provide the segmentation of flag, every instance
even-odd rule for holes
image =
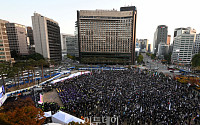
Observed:
[[[196,116],[195,117],[191,120],[195,120]]]
[[[171,110],[171,103],[169,103],[169,110]]]

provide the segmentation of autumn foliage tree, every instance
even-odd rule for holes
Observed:
[[[34,103],[31,98],[28,98],[24,99],[20,98],[16,100],[11,103],[8,103],[3,106],[3,112],[12,111],[16,109],[14,108],[20,108],[28,106],[34,106]]]
[[[45,120],[44,114],[42,110],[38,108],[35,107],[33,101],[29,98],[25,99],[20,99],[17,101],[11,102],[4,106],[0,113],[0,123],[3,123],[3,125],[41,125]]]

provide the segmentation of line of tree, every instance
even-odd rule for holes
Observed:
[[[156,54],[146,53],[147,56],[151,57],[151,59],[155,59],[156,58]]]
[[[18,54],[16,50],[12,50],[14,51],[11,51],[11,57],[18,61],[19,59],[19,61],[22,60],[27,60],[32,59],[37,61],[45,58],[40,54],[38,53],[34,53],[27,55],[22,55]]]
[[[139,56],[137,56],[136,60],[138,64],[144,63],[143,62],[143,57],[140,53]]]
[[[42,78],[44,78],[44,74],[43,69],[44,66],[49,67],[49,74],[51,77],[51,65],[55,65],[55,61],[51,60],[47,59],[49,60],[42,59],[38,60],[37,61],[33,59],[28,59],[30,60],[21,61],[15,62],[17,63],[12,64],[9,62],[1,62],[0,65],[0,74],[2,79],[3,85],[6,89],[5,84],[5,77],[11,78],[15,80],[14,81],[15,87],[18,82],[18,89],[19,87],[20,77],[24,83],[25,82],[24,73],[24,71],[27,71],[28,75],[27,80],[28,78],[28,85],[30,82],[30,74],[32,74],[31,78],[33,83],[34,81],[35,83],[34,79],[36,74],[35,73],[35,69],[37,66],[41,68],[42,74]],[[54,73],[54,69],[53,67],[53,71]]]

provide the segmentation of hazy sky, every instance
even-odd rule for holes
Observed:
[[[184,27],[190,27],[195,28],[198,34],[200,31],[200,17],[199,15],[200,9],[199,5],[200,1],[198,0],[138,0],[10,0],[4,1],[6,0],[0,0],[1,5],[0,10],[0,19],[8,20],[8,21],[21,24],[28,26],[32,26],[31,17],[35,11],[40,14],[56,21],[59,23],[61,29],[61,33],[73,34],[75,29],[75,22],[77,18],[77,10],[86,10],[105,9],[107,10],[116,9],[119,11],[120,7],[125,6],[136,6],[138,11],[137,20],[137,26],[136,37],[140,39],[149,39],[150,44],[153,40],[154,33],[158,25],[168,25],[168,34],[173,36],[173,32],[175,28]]]

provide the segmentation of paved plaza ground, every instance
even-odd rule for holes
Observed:
[[[58,94],[54,88],[53,91],[48,92],[44,93],[44,94],[43,98],[44,102],[54,102],[58,103],[58,105],[62,107],[63,105],[60,99]]]

